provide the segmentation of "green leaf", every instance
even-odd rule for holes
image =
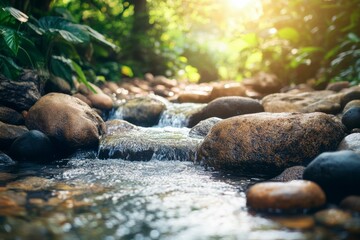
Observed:
[[[63,39],[71,43],[77,44],[82,43],[86,43],[90,41],[90,39],[89,35],[82,27],[82,25],[74,24],[64,19],[59,17],[47,16],[48,17],[44,17],[39,20],[39,27],[46,33],[54,36],[57,35],[61,36]]]
[[[16,19],[21,22],[27,22],[29,18],[26,14],[22,12],[15,8],[11,7],[7,7],[3,8],[3,10],[9,13]]]
[[[72,84],[72,70],[70,65],[71,65],[69,61],[66,61],[66,59],[60,56],[52,56],[50,64],[50,69],[53,74],[62,78],[66,80],[71,84]]]
[[[119,47],[112,43],[106,40],[105,36],[101,34],[89,26],[85,25],[78,25],[80,26],[88,32],[88,34],[96,40],[110,47],[115,50],[119,49]]]
[[[4,39],[7,47],[13,52],[15,56],[17,55],[19,47],[19,36],[17,32],[15,30],[7,28],[0,28],[1,34],[1,35]]]
[[[349,40],[354,43],[359,43],[360,42],[360,38],[354,33],[349,33],[347,37],[348,37]]]
[[[70,60],[73,71],[78,75],[80,81],[86,85],[92,92],[96,93],[96,91],[89,83],[86,78],[84,73],[81,68],[75,61],[71,60]]]
[[[0,55],[0,69],[5,76],[11,79],[15,79],[19,74],[22,69],[16,64],[12,58],[2,55]]]
[[[74,72],[78,77],[80,81],[81,82],[85,84],[92,92],[96,93],[95,89],[91,86],[87,80],[85,75],[81,67],[74,61],[70,59],[66,58],[62,56],[52,56],[51,63],[51,69],[53,74],[63,78],[67,80],[68,82],[72,83],[72,76]]]
[[[277,33],[277,34],[280,38],[294,42],[298,42],[300,37],[300,36],[297,30],[293,28],[289,27],[287,27],[280,29]]]

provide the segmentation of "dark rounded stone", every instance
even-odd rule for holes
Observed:
[[[54,159],[54,147],[52,143],[48,137],[43,133],[39,131],[35,130],[31,130],[15,140],[11,146],[10,153],[11,156],[18,161],[23,162],[31,161],[32,162],[48,162]]]
[[[355,128],[360,128],[360,107],[354,107],[352,108],[351,108],[347,111],[344,114],[342,118],[342,123],[350,130],[354,129]]]
[[[319,184],[324,190],[330,200],[335,201],[341,200],[343,197],[355,194],[355,195],[360,194],[360,190],[359,186],[360,180],[360,155],[355,153],[352,151],[339,151],[337,152],[330,152],[322,153],[309,164],[306,168],[303,175],[304,179],[313,181]]]
[[[15,164],[15,163],[9,156],[4,153],[0,151],[0,166],[5,166]]]
[[[29,131],[28,130],[25,126],[20,126],[8,124],[4,123],[0,121],[0,149],[8,149],[16,138],[20,137],[23,134]]]

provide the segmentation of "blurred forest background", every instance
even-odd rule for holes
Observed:
[[[22,0],[2,1],[0,11],[0,71],[7,76],[14,78],[24,68],[35,68],[45,73],[50,73],[70,81],[75,76],[84,82],[109,81],[120,81],[125,77],[141,77],[144,73],[149,72],[192,82],[204,82],[218,80],[241,80],[262,72],[273,73],[285,83],[303,83],[312,78],[319,84],[332,81],[348,81],[353,84],[360,83],[360,0],[354,0],[150,0]]]

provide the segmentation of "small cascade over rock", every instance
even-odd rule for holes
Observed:
[[[168,103],[166,109],[162,114],[159,121],[158,126],[159,127],[164,127],[169,126],[179,128],[184,127],[188,127],[189,120],[190,116],[204,108],[207,104],[187,103]]]
[[[99,150],[99,158],[103,159],[112,158],[120,158],[125,160],[136,161],[163,160],[169,160],[192,161],[195,159],[196,149],[203,139],[189,137],[189,133],[190,129],[186,128],[175,128],[171,127],[159,128],[149,128],[137,127],[133,125],[129,128],[129,123],[113,120],[110,127],[108,123],[108,129],[114,129],[114,131],[109,131],[101,140]],[[118,128],[114,127],[113,124],[120,124]],[[127,125],[122,128],[121,124]]]

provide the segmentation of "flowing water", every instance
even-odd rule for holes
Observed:
[[[117,159],[107,160],[87,159],[89,160],[72,160],[61,166],[33,166],[29,169],[23,168],[16,182],[20,182],[25,177],[27,183],[36,189],[27,188],[25,207],[17,209],[18,213],[25,211],[18,216],[10,214],[5,218],[1,218],[0,239],[14,239],[16,235],[21,239],[181,239],[314,239],[315,236],[322,239],[329,236],[322,232],[290,230],[271,220],[260,216],[250,214],[246,208],[245,191],[249,185],[260,180],[223,177],[218,173],[207,171],[202,167],[189,162],[167,161],[131,162]],[[43,183],[31,184],[31,177],[35,174],[44,178]],[[26,183],[19,187],[16,183],[10,188],[15,189],[13,195],[19,194]],[[54,199],[60,199],[57,203]]]
[[[245,194],[248,187],[262,179],[237,178],[212,171],[208,171],[203,167],[188,161],[177,161],[166,159],[159,149],[158,154],[153,155],[146,161],[127,161],[120,159],[78,159],[64,160],[51,165],[36,165],[32,164],[16,166],[0,169],[0,239],[103,239],[107,240],[120,239],[177,239],[181,240],[202,239],[338,239],[342,236],[319,227],[300,230],[286,228],[276,220],[267,216],[252,213],[247,209]],[[149,129],[143,128],[139,131],[147,134],[151,141],[159,143],[173,140],[181,143],[191,141],[185,136],[189,130],[183,129],[176,131],[166,128]],[[167,111],[160,125],[181,125],[186,120],[179,120]],[[131,137],[141,140],[143,135]],[[121,143],[127,143],[119,138]],[[165,139],[158,139],[161,135]],[[122,147],[112,146],[118,149]],[[146,147],[152,144],[147,143]],[[174,119],[169,121],[164,119]]]

